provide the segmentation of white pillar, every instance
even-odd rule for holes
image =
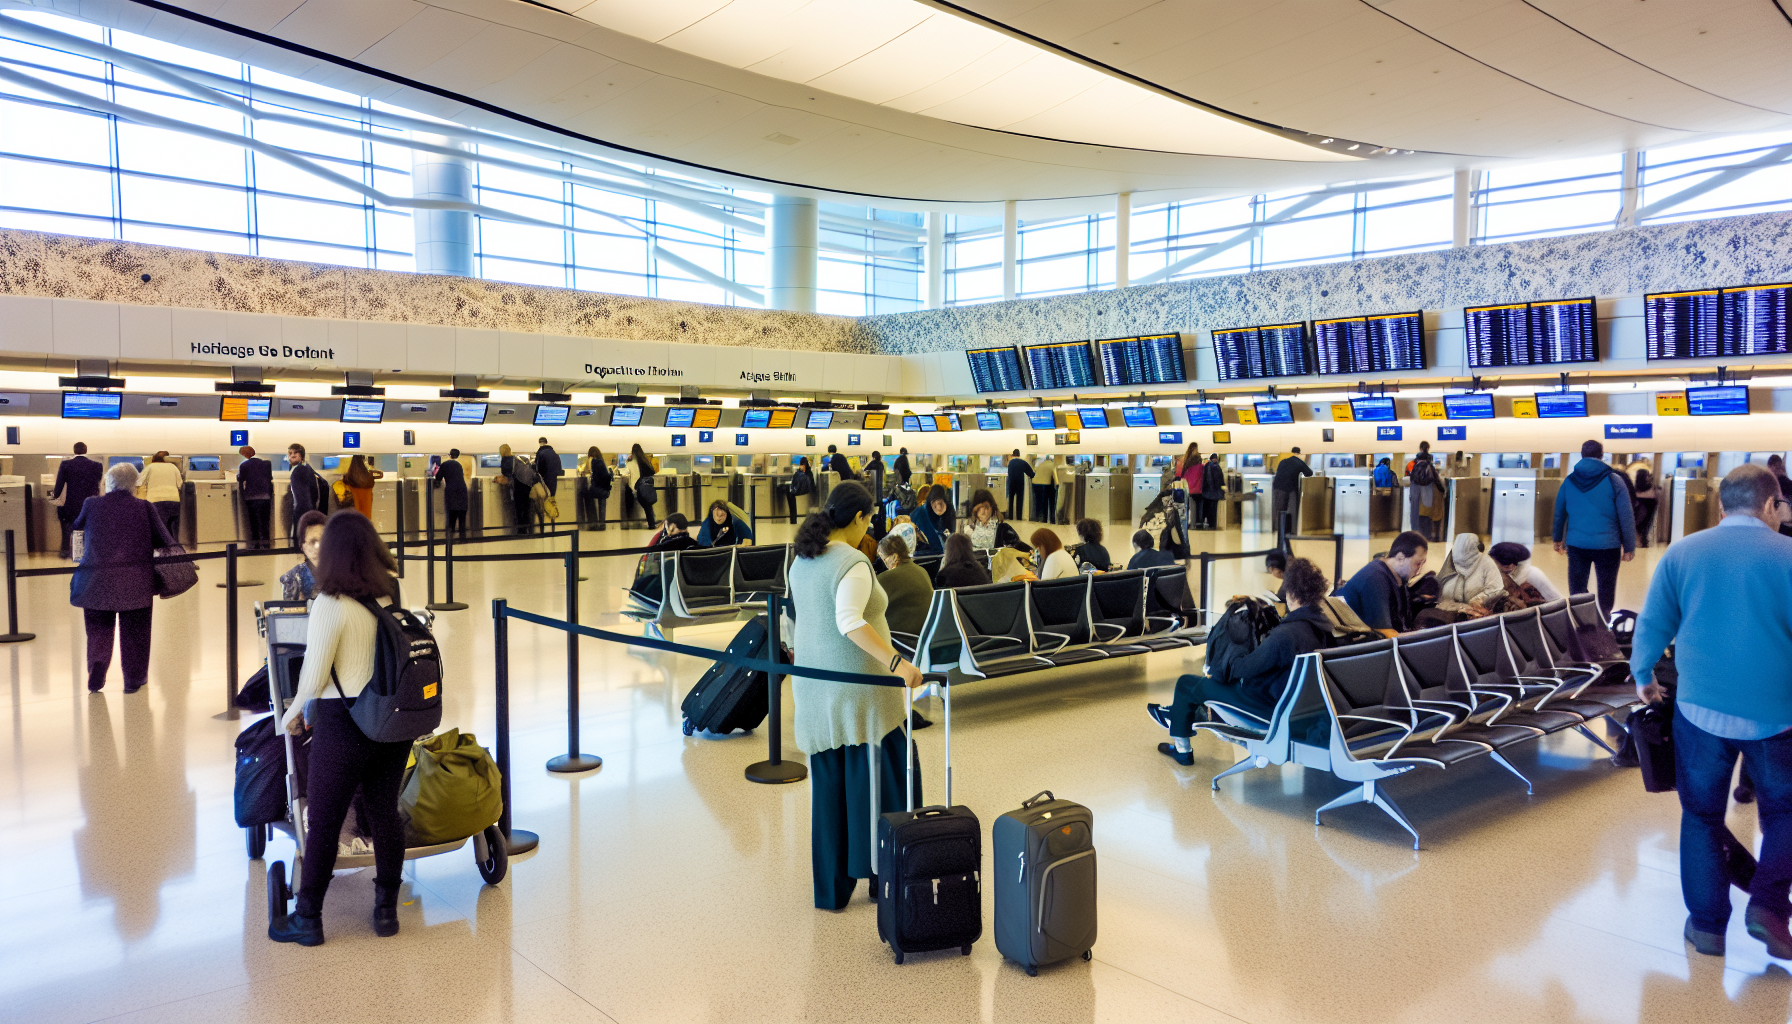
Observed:
[[[1457,170],[1454,176],[1453,207],[1453,247],[1466,247],[1470,244],[1472,227],[1471,222],[1473,182],[1473,172],[1466,170]]]
[[[928,211],[926,215],[926,239],[924,268],[926,301],[925,308],[932,309],[944,308],[944,224],[946,216],[942,211]]]
[[[474,276],[474,215],[468,211],[419,209],[412,212],[416,272],[470,277]],[[412,155],[412,197],[422,199],[449,200],[470,203],[474,202],[473,171],[470,159],[413,150]],[[414,141],[465,150],[465,145],[440,136],[413,132]]]
[[[1130,283],[1130,218],[1132,197],[1130,191],[1117,194],[1115,212],[1115,240],[1114,275],[1116,288],[1127,288]]]
[[[1621,204],[1615,225],[1619,229],[1632,228],[1636,226],[1636,215],[1639,204],[1639,185],[1640,169],[1639,150],[1632,149],[1624,152],[1622,161],[1621,184]]]
[[[809,312],[815,312],[816,299],[819,223],[819,205],[815,199],[807,197],[775,196],[769,218],[766,251],[770,281],[767,296],[768,308]]]
[[[1004,202],[1003,215],[1002,285],[1002,296],[1004,300],[1013,300],[1017,294],[1018,264],[1018,225],[1017,206],[1014,200]]]

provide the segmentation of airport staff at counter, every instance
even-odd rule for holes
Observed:
[[[904,807],[906,694],[894,687],[835,682],[798,676],[792,678],[796,745],[809,755],[812,819],[811,832],[814,903],[818,909],[840,910],[848,905],[858,879],[873,877],[873,824],[880,812]],[[893,647],[885,614],[888,598],[858,545],[868,530],[875,502],[866,487],[849,480],[832,488],[822,509],[807,518],[797,532],[787,581],[796,621],[793,651],[796,664],[880,676],[894,675],[910,688],[921,686],[921,672]],[[919,805],[920,773],[916,769],[914,791]]]
[[[1299,533],[1299,504],[1298,495],[1301,477],[1313,475],[1310,467],[1301,457],[1301,448],[1293,447],[1290,454],[1280,457],[1277,461],[1272,482],[1272,509],[1277,532]],[[1284,513],[1291,510],[1293,515],[1285,520]]]
[[[167,460],[170,453],[164,450],[156,452],[142,470],[141,481],[145,499],[150,502],[163,522],[170,536],[178,538],[181,512],[181,495],[185,479],[179,468]]]
[[[73,524],[86,500],[99,494],[102,467],[97,461],[86,458],[87,444],[78,441],[73,447],[73,457],[62,461],[58,468],[50,500],[56,507],[61,531],[60,558],[71,558]]]
[[[459,448],[450,450],[447,458],[440,464],[432,485],[442,488],[447,532],[465,536],[467,527],[467,515],[469,507],[469,496],[464,467],[460,461],[461,454]]]
[[[1007,519],[1021,519],[1024,515],[1024,496],[1026,488],[1026,481],[1034,476],[1034,468],[1022,458],[1018,449],[1014,449],[1007,464],[1006,494],[1008,501]]]
[[[271,517],[273,497],[272,466],[267,460],[256,457],[254,449],[248,445],[238,449],[242,459],[237,471],[237,481],[250,536],[248,548],[253,549],[266,549],[271,547]]]

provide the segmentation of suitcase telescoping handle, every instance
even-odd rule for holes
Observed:
[[[1031,798],[1023,802],[1022,807],[1029,808],[1035,804],[1044,801],[1054,800],[1055,798],[1052,792],[1048,791],[1042,791]]]
[[[905,715],[903,724],[905,741],[905,809],[912,813],[915,809],[914,784],[914,748],[912,733],[914,706],[913,691],[904,685]],[[944,680],[939,683],[943,703],[945,762],[945,806],[952,806],[951,731],[950,688],[949,680]]]

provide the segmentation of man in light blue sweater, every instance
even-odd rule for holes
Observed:
[[[1792,539],[1776,532],[1788,508],[1774,475],[1760,465],[1742,465],[1726,476],[1718,489],[1724,517],[1718,525],[1673,544],[1658,565],[1637,626],[1630,667],[1642,699],[1654,704],[1666,695],[1652,676],[1669,643],[1674,643],[1679,680],[1672,726],[1678,790],[1683,811],[1680,839],[1682,889],[1690,915],[1684,934],[1700,953],[1722,956],[1730,911],[1726,813],[1731,776],[1739,755],[1756,787],[1762,836],[1761,858],[1750,885],[1745,921],[1749,934],[1764,941],[1772,957],[1792,960],[1792,933],[1788,933],[1788,891],[1792,884]]]
[[[1636,541],[1632,500],[1624,475],[1602,462],[1603,446],[1599,441],[1587,440],[1581,448],[1582,458],[1558,489],[1554,512],[1552,537],[1555,551],[1568,556],[1569,593],[1586,593],[1590,569],[1597,569],[1599,607],[1608,616],[1613,609],[1619,564],[1633,559]]]

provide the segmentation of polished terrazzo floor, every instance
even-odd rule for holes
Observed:
[[[1071,962],[1031,977],[999,956],[989,932],[970,957],[926,953],[896,968],[876,936],[873,907],[861,898],[840,914],[810,908],[807,787],[748,784],[741,769],[765,755],[765,733],[714,740],[680,735],[678,705],[702,663],[584,641],[583,748],[606,758],[602,770],[570,779],[541,768],[565,744],[564,636],[521,623],[512,628],[515,825],[541,833],[541,848],[488,888],[465,851],[411,863],[398,937],[373,936],[369,872],[339,875],[326,908],[327,944],[311,950],[267,942],[262,862],[249,862],[231,816],[233,735],[248,721],[223,718],[223,594],[212,562],[195,592],[157,606],[152,685],[140,695],[84,693],[79,616],[66,606],[66,578],[21,581],[22,622],[38,639],[0,648],[6,696],[0,739],[0,1023],[98,1021],[1044,1021],[1786,1021],[1792,977],[1741,930],[1739,902],[1727,961],[1697,956],[1682,946],[1674,798],[1644,794],[1636,773],[1613,770],[1584,739],[1557,736],[1515,760],[1538,784],[1533,798],[1493,764],[1404,777],[1387,787],[1425,836],[1422,852],[1374,809],[1346,808],[1315,829],[1311,811],[1345,788],[1330,777],[1292,767],[1245,773],[1210,794],[1207,782],[1234,759],[1229,746],[1201,739],[1193,768],[1176,767],[1152,749],[1162,736],[1141,710],[1199,662],[1195,651],[960,688],[955,703],[955,796],[988,822],[1042,788],[1092,807],[1100,859],[1100,937],[1091,963]],[[490,599],[554,615],[564,607],[559,562],[463,565],[458,594],[473,607],[438,620],[451,668],[448,720],[490,741],[493,718]],[[586,561],[585,622],[611,625],[632,557]],[[939,798],[942,729],[920,732],[928,797]],[[1656,550],[1624,568],[1621,604],[1638,607]],[[1219,569],[1216,592],[1257,589],[1264,580],[1235,561]],[[1218,551],[1267,546],[1234,533],[1195,536]],[[244,675],[259,660],[246,598],[242,610]],[[586,533],[586,547],[641,543],[644,533]],[[728,630],[683,631],[678,640],[719,647]],[[1738,835],[1757,835],[1752,807],[1732,813]],[[1537,560],[1561,582],[1562,561],[1544,549]],[[267,856],[290,858],[291,843],[276,838]],[[1369,551],[1357,543],[1345,559],[1353,569]],[[406,591],[421,604],[418,568]]]

